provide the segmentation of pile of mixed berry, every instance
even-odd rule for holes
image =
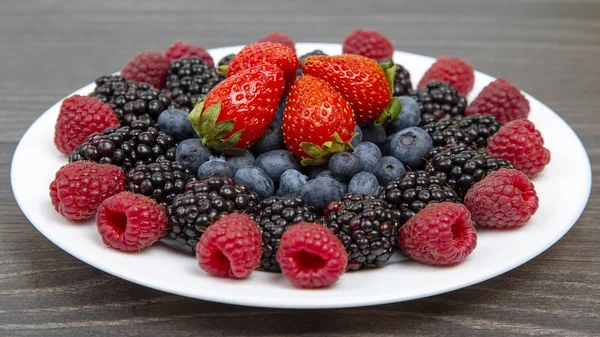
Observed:
[[[73,95],[63,101],[55,128],[55,143],[59,151],[68,156],[70,163],[60,168],[50,186],[51,201],[57,211],[71,221],[95,218],[100,237],[107,246],[134,253],[159,242],[196,257],[201,268],[210,274],[234,278],[247,277],[254,269],[280,273],[298,287],[324,287],[336,282],[345,271],[383,267],[397,250],[426,265],[454,265],[466,259],[477,246],[476,228],[513,229],[524,225],[538,209],[538,197],[530,179],[542,171],[551,158],[540,133],[528,118],[530,104],[517,87],[502,78],[492,82],[469,104],[465,97],[474,86],[474,69],[461,58],[440,56],[414,88],[408,70],[391,60],[394,48],[388,39],[376,31],[356,30],[343,43],[343,55],[327,55],[319,50],[297,57],[293,40],[284,34],[273,32],[216,63],[204,48],[177,41],[164,52],[146,51],[133,56],[121,69],[120,75],[101,76],[90,96]]]

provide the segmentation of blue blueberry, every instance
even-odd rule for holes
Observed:
[[[347,182],[355,175],[362,170],[362,166],[357,156],[352,153],[348,152],[341,152],[333,155],[330,159],[329,164],[329,168],[334,176],[338,178],[341,182]]]
[[[198,178],[202,180],[211,177],[233,177],[235,172],[233,168],[230,164],[223,160],[211,160],[202,164],[198,169]]]
[[[355,146],[361,142],[362,142],[363,137],[363,133],[361,128],[357,125],[355,127],[354,133],[353,133],[354,135],[350,143],[351,143],[352,146]]]
[[[353,154],[358,158],[360,163],[362,167],[362,171],[367,172],[375,173],[379,166],[379,160],[382,156],[381,152],[378,147],[374,144],[370,142],[360,142],[354,149]]]
[[[356,155],[360,153],[368,154],[375,157],[378,159],[382,158],[382,153],[377,145],[371,142],[366,142],[366,141],[360,143],[354,147],[354,149],[353,153]]]
[[[326,177],[320,177],[308,181],[301,190],[300,195],[307,205],[312,206],[318,211],[324,210],[331,201],[340,200],[344,193],[344,188],[341,183],[334,179]]]
[[[382,158],[381,157],[379,169],[374,173],[378,180],[381,185],[386,185],[390,181],[399,178],[405,174],[406,170],[402,162],[395,157],[391,156],[387,156]]]
[[[294,194],[298,194],[302,188],[306,183],[308,181],[308,177],[304,175],[299,171],[292,169],[284,171],[281,177],[277,194],[281,196],[286,195]]]
[[[412,97],[406,96],[399,97],[402,104],[402,109],[400,113],[394,120],[390,121],[387,125],[387,132],[390,134],[396,133],[407,128],[411,127],[418,126],[421,121],[421,113],[418,104]]]
[[[423,158],[428,151],[432,149],[433,145],[432,139],[428,133],[422,129],[417,127],[410,127],[394,134],[390,139],[389,148],[389,153],[398,159],[404,164],[412,168],[417,168],[423,165],[424,161]]]
[[[274,150],[262,154],[256,159],[255,164],[258,167],[264,170],[271,178],[276,184],[279,180],[283,172],[289,169],[301,170],[299,161],[287,150]]]
[[[234,178],[237,183],[245,184],[250,189],[258,194],[260,198],[265,198],[273,195],[274,191],[274,184],[272,180],[266,172],[259,168],[254,166],[241,167],[236,173]]]
[[[334,176],[331,170],[324,170],[315,176],[317,177],[315,178],[326,177],[340,181],[339,180],[336,176]]]
[[[168,133],[174,137],[181,141],[186,139],[193,138],[196,134],[191,124],[188,119],[188,113],[182,110],[176,109],[167,109],[162,112],[159,116],[157,122],[159,128],[163,131]]]
[[[372,195],[377,193],[379,189],[379,183],[377,179],[374,174],[367,172],[360,172],[353,177],[350,181],[348,188],[348,193],[358,193],[368,195]]]
[[[191,138],[183,141],[177,146],[176,151],[176,160],[182,162],[186,167],[195,172],[197,171],[201,164],[202,164],[209,160],[211,153],[208,147],[204,146],[202,143],[202,139],[198,138]]]
[[[362,126],[362,141],[369,142],[376,144],[380,144],[384,142],[387,136],[385,130],[383,126],[377,126],[370,124]]]
[[[283,139],[282,122],[274,119],[258,141],[252,146],[252,152],[258,155],[271,151],[281,149],[285,149],[285,147]]]
[[[233,167],[235,173],[238,169],[242,167],[249,166],[253,166],[255,162],[255,158],[253,154],[246,150],[243,154],[229,157],[225,160]]]
[[[310,178],[308,179],[313,179],[321,172],[328,169],[328,165],[326,164],[327,165],[313,166],[307,166],[304,171],[304,173]]]

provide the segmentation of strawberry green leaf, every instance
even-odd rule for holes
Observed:
[[[341,138],[337,132],[332,135],[332,140],[324,143],[320,146],[312,143],[306,142],[302,142],[299,147],[312,158],[302,158],[301,164],[305,166],[312,165],[321,165],[326,163],[330,156],[336,153],[345,151],[351,147],[350,142],[344,142]]]
[[[374,125],[377,126],[381,125],[386,119],[392,120],[394,119],[401,113],[402,109],[402,104],[400,100],[396,97],[392,97],[388,106],[377,118],[374,122]]]
[[[391,62],[383,62],[379,64],[385,74],[386,79],[388,83],[390,90],[390,95],[392,95],[394,91],[394,79],[397,66]]]
[[[218,139],[220,139],[230,134],[233,129],[235,121],[233,120],[229,120],[221,122],[220,122],[215,125],[214,126],[212,130],[210,130],[211,134],[211,138]]]
[[[229,69],[229,65],[223,65],[218,67],[217,67],[216,71],[220,74],[226,77],[227,77],[228,69]]]
[[[188,114],[188,119],[192,125],[193,128],[197,134],[201,136],[201,129],[200,118],[204,104],[204,100],[197,102],[192,111]]]

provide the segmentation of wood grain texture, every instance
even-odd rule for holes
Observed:
[[[32,1],[2,1],[0,15],[0,179],[0,336],[339,336],[418,336],[502,336],[527,335],[578,336],[600,335],[600,234],[596,219],[600,214],[600,191],[597,186],[600,173],[600,95],[600,2],[593,0],[478,1],[474,0],[401,1],[389,0],[365,1],[172,1]],[[360,27],[378,29],[390,37],[397,49],[429,55],[450,54],[466,58],[475,68],[510,80],[554,109],[574,128],[586,146],[593,165],[594,186],[588,207],[574,228],[558,244],[525,265],[496,278],[471,287],[435,297],[375,307],[335,310],[281,310],[249,308],[194,300],[159,292],[110,276],[83,263],[54,246],[33,228],[17,207],[10,188],[9,173],[13,149],[29,125],[54,102],[101,75],[115,71],[134,53],[149,49],[164,50],[175,38],[212,47],[247,43],[271,31],[285,31],[298,41],[340,42],[350,30]]]

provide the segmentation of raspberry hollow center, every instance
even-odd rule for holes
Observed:
[[[107,209],[106,214],[107,223],[111,225],[114,231],[120,235],[121,235],[125,232],[127,225],[127,217],[124,213],[108,210]]]
[[[229,260],[221,250],[215,250],[211,258],[211,264],[218,270],[229,270],[230,272],[230,262]]]
[[[325,259],[313,253],[305,251],[300,251],[294,254],[293,258],[301,269],[305,270],[316,269],[320,269],[324,267],[326,263]]]

